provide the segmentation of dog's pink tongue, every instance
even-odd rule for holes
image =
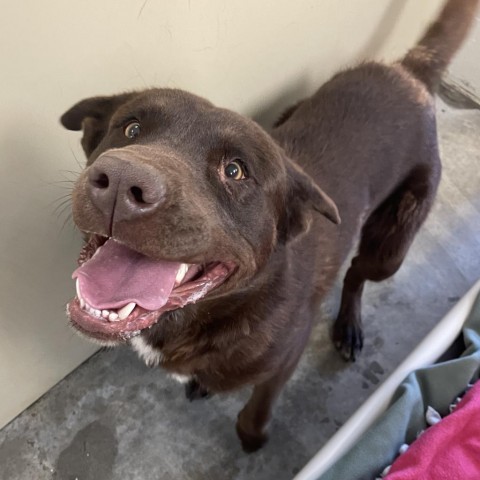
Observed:
[[[176,276],[181,264],[176,262],[154,260],[134,251],[110,238],[103,246],[98,249],[93,257],[73,272],[72,278],[78,278],[81,295],[88,304],[98,309],[105,309],[120,308],[128,303],[133,302],[148,310],[156,310],[160,308],[166,303],[174,285]]]

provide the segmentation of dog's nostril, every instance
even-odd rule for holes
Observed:
[[[108,176],[104,173],[99,173],[96,177],[92,179],[91,183],[96,187],[99,188],[104,189],[108,188],[109,184],[109,180]]]
[[[130,188],[130,191],[134,198],[137,203],[146,203],[143,197],[143,193],[142,189],[136,186],[134,186]]]

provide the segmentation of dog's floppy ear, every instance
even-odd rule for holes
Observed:
[[[287,188],[284,211],[281,217],[278,227],[278,241],[285,243],[308,231],[312,220],[313,211],[319,212],[332,222],[339,225],[341,221],[338,210],[332,199],[316,184],[312,178],[308,175],[297,165],[288,159],[285,159],[286,163],[287,181]]]
[[[82,146],[87,157],[91,154],[100,143],[108,130],[110,118],[118,107],[133,97],[134,93],[127,93],[113,96],[104,96],[87,98],[77,103],[62,115],[60,121],[63,126],[70,130],[79,131],[83,129],[83,136],[81,142]]]

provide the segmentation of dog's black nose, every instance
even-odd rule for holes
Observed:
[[[111,225],[115,222],[134,219],[152,212],[163,203],[166,193],[166,186],[162,174],[154,167],[143,162],[116,157],[112,154],[100,156],[89,169],[87,190],[93,203],[105,216]]]

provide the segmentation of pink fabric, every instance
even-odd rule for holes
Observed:
[[[458,405],[453,413],[449,415],[437,424],[429,428],[412,444],[408,450],[395,461],[386,480],[480,480],[480,382],[478,380]]]

